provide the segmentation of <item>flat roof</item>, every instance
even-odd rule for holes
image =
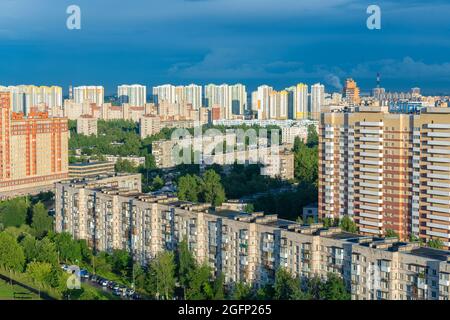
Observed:
[[[447,261],[450,256],[450,251],[436,249],[425,247],[419,247],[421,248],[412,249],[411,251],[407,252],[406,253],[427,258],[442,261]]]
[[[75,163],[69,164],[69,167],[83,167],[99,165],[106,164],[112,164],[113,166],[113,162],[103,161],[105,162],[99,162],[81,163]]]

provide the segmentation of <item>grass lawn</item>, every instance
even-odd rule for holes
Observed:
[[[15,300],[13,299],[20,300],[18,299],[25,300],[39,300],[39,299],[38,295],[32,293],[28,291],[28,290],[17,285],[13,285],[12,288],[10,284],[5,282],[6,281],[0,280],[0,300]]]

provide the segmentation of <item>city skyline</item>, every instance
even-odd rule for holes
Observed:
[[[357,80],[363,92],[369,92],[376,84],[376,73],[381,73],[383,87],[391,91],[404,91],[416,86],[420,86],[425,94],[448,94],[450,66],[447,58],[450,48],[446,33],[449,23],[445,17],[450,7],[445,1],[433,1],[423,4],[417,1],[379,2],[382,14],[382,30],[369,30],[366,26],[368,1],[334,0],[318,4],[312,1],[285,0],[281,2],[248,0],[239,4],[239,10],[235,9],[235,1],[147,1],[131,0],[126,7],[120,7],[121,1],[98,1],[94,4],[83,0],[77,2],[82,12],[82,30],[69,30],[65,27],[67,18],[66,9],[72,2],[60,1],[57,5],[47,0],[35,6],[28,0],[5,2],[0,27],[1,69],[0,82],[10,84],[23,82],[44,84],[57,83],[66,88],[71,84],[88,83],[104,83],[107,95],[114,92],[113,88],[123,83],[140,83],[149,87],[164,83],[184,84],[193,82],[200,84],[242,82],[252,91],[259,84],[267,83],[281,88],[297,82],[323,83],[333,91],[340,91],[346,78],[351,77]],[[108,8],[108,14],[98,14],[103,8]],[[420,13],[421,20],[411,20]]]

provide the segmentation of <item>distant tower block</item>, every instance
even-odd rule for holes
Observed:
[[[69,99],[72,100],[73,100],[73,87],[71,84],[69,87]]]

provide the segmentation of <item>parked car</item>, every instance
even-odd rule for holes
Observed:
[[[89,273],[87,270],[83,269],[81,270],[80,271],[80,277],[85,279],[89,279],[90,274]]]
[[[114,290],[113,293],[114,296],[121,296],[121,292],[118,290]]]

